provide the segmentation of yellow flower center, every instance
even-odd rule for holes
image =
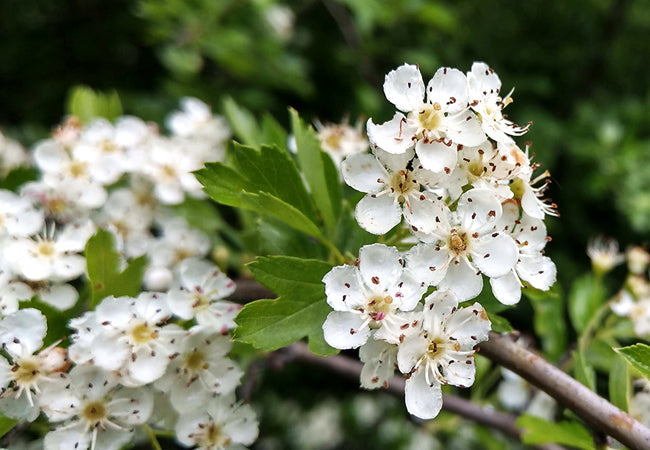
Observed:
[[[189,371],[195,372],[208,369],[209,365],[206,360],[204,354],[199,349],[195,349],[185,357],[185,366]]]
[[[467,233],[462,232],[461,234],[456,231],[454,229],[448,239],[448,244],[451,251],[457,255],[461,255],[461,254],[465,253],[468,247],[468,240]]]
[[[106,418],[107,412],[105,405],[102,401],[95,401],[87,404],[84,408],[82,414],[83,419],[87,422],[95,424],[99,423]]]
[[[417,114],[417,117],[420,127],[425,130],[437,130],[440,126],[442,121],[443,115],[440,104],[435,103],[433,104],[424,104]]]
[[[41,242],[40,242],[37,247],[37,253],[43,256],[47,257],[52,256],[55,252],[55,248],[54,243],[50,240],[45,240]]]
[[[419,192],[420,184],[412,176],[412,172],[407,170],[401,170],[398,172],[394,173],[390,182],[390,187],[392,192],[398,194],[398,201],[401,202],[405,201],[405,196],[414,190]]]
[[[38,378],[40,373],[38,361],[34,358],[26,358],[22,360],[21,359],[20,363],[15,365],[13,370],[14,372],[13,376],[17,384],[24,385],[30,385]]]
[[[137,344],[143,344],[157,338],[158,334],[158,331],[150,327],[145,323],[140,323],[134,327],[131,331],[131,337],[133,342]]]

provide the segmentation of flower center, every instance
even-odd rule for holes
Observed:
[[[432,360],[434,359],[438,359],[444,354],[445,350],[444,340],[440,338],[434,338],[430,343],[427,349],[426,354],[428,358]]]
[[[453,230],[448,239],[449,249],[458,256],[465,253],[468,247],[468,240],[467,233],[461,232],[460,234],[457,230]]]
[[[185,359],[185,367],[190,371],[195,372],[207,369],[209,365],[206,361],[204,353],[197,349],[193,349],[192,352],[187,355]]]
[[[97,424],[103,421],[107,415],[107,411],[103,401],[94,401],[87,404],[84,408],[82,414],[83,419],[88,423]]]
[[[218,449],[225,448],[230,445],[231,439],[225,434],[220,426],[213,423],[204,428],[205,432],[203,437],[202,442],[199,443],[201,447],[209,448],[213,448],[213,447]]]
[[[392,308],[393,298],[390,296],[381,297],[383,296],[375,296],[370,299],[367,304],[366,313],[371,317],[373,321],[370,325],[371,328],[379,328],[380,324],[378,323],[386,317],[387,313],[391,312]]]
[[[86,167],[84,163],[80,161],[76,161],[72,163],[71,163],[69,167],[69,171],[72,177],[76,178],[80,178],[86,174]]]
[[[14,372],[14,379],[17,384],[24,385],[31,385],[34,381],[38,379],[40,372],[39,368],[40,366],[35,358],[25,358],[15,365],[13,370]]]
[[[412,176],[412,172],[407,170],[401,170],[398,172],[394,173],[391,179],[390,184],[391,191],[398,196],[398,201],[401,202],[405,201],[405,198],[410,192],[415,191],[419,192],[420,184]]]
[[[443,115],[441,112],[441,106],[437,103],[432,104],[424,104],[418,113],[417,119],[421,128],[425,130],[434,130],[438,129],[442,121]]]
[[[106,153],[110,153],[116,150],[117,150],[117,145],[112,141],[108,139],[106,139],[102,141],[101,146],[101,150]]]
[[[55,249],[54,244],[51,240],[45,240],[41,242],[40,242],[37,247],[37,253],[42,256],[46,257],[50,257],[51,256],[55,253]]]
[[[145,323],[140,323],[134,327],[131,331],[131,338],[135,344],[143,344],[155,339],[156,339],[158,335],[158,331],[150,327]]]

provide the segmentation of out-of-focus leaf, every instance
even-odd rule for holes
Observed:
[[[341,210],[341,201],[342,195],[338,172],[330,157],[320,149],[320,142],[312,127],[305,124],[298,115],[297,111],[290,109],[292,129],[296,142],[298,160],[302,171],[309,186],[316,205],[321,212],[328,235],[333,238],[338,217]]]
[[[146,262],[146,255],[128,261],[125,269],[120,271],[121,263],[120,255],[115,249],[115,243],[113,235],[107,230],[98,230],[96,234],[89,239],[85,249],[88,277],[90,281],[92,292],[91,304],[95,305],[108,296],[136,296],[140,293]]]
[[[247,110],[238,105],[231,97],[226,97],[223,102],[223,108],[224,114],[229,123],[232,128],[236,138],[240,140],[242,144],[253,146],[258,146],[262,144],[261,137],[261,131],[254,116]]]
[[[12,191],[16,191],[20,186],[27,182],[36,180],[38,176],[38,172],[35,168],[27,167],[17,167],[9,172],[4,178],[0,179],[0,189],[4,189]]]
[[[280,124],[269,114],[265,114],[262,119],[262,127],[263,143],[269,145],[275,145],[279,148],[283,149],[288,146],[288,134]]]
[[[94,119],[99,117],[112,120],[122,115],[122,106],[118,95],[116,91],[104,93],[95,91],[87,86],[76,86],[69,92],[67,100],[67,110],[68,114],[74,115],[83,123],[87,123]]]
[[[0,415],[0,437],[4,436],[4,435],[12,429],[18,422],[18,420],[7,417],[1,414]]]
[[[193,227],[198,229],[208,234],[211,234],[226,226],[215,207],[209,201],[187,197],[184,202],[171,208],[176,214],[184,218]]]
[[[590,433],[583,426],[576,422],[565,421],[557,423],[547,421],[538,417],[527,414],[524,414],[517,419],[516,424],[524,430],[522,437],[522,442],[531,445],[547,443],[555,443],[572,446],[580,449],[589,450],[594,449],[593,441]]]
[[[550,360],[557,361],[565,351],[567,344],[566,325],[564,317],[564,306],[563,297],[560,284],[556,282],[548,291],[542,291],[529,286],[522,290],[523,294],[531,300],[531,304],[535,312],[533,320],[533,323],[536,334],[541,338],[542,343],[542,347]]]
[[[494,313],[488,313],[488,317],[492,325],[491,330],[497,333],[510,333],[514,331],[513,327],[511,325],[507,319]]]
[[[584,356],[580,351],[577,350],[573,352],[574,368],[574,375],[577,380],[581,383],[586,386],[593,391],[595,391],[595,372],[592,366],[587,363]]]
[[[625,360],[630,365],[638,371],[643,376],[650,381],[650,346],[641,343],[629,346],[615,349]]]
[[[234,339],[251,344],[260,349],[269,351],[279,349],[307,336],[309,340],[309,348],[313,353],[325,356],[339,352],[324,342],[322,326],[331,309],[327,303],[322,278],[332,268],[330,264],[316,260],[311,260],[289,257],[274,256],[259,258],[248,266],[258,281],[278,295],[276,300],[259,300],[245,305],[236,318],[237,327],[233,335]]]
[[[582,332],[587,324],[594,314],[606,299],[606,294],[603,286],[600,280],[591,274],[587,274],[574,282],[569,295],[568,304],[569,315],[573,326],[578,333]]]
[[[628,364],[622,357],[617,355],[614,359],[609,374],[609,398],[612,404],[624,411],[628,411],[628,398],[630,390],[630,384],[628,372]]]

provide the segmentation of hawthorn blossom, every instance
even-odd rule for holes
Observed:
[[[510,236],[496,228],[502,214],[502,206],[493,192],[483,189],[471,189],[463,194],[458,201],[456,211],[452,211],[440,201],[433,200],[439,212],[431,219],[437,227],[428,234],[417,234],[424,242],[413,247],[406,255],[406,266],[411,269],[417,278],[428,284],[436,286],[441,290],[448,290],[454,293],[460,301],[472,299],[481,292],[483,284],[482,273],[491,278],[503,276],[513,269],[518,260],[519,252],[516,244]]]
[[[219,270],[218,267],[206,261],[195,258],[190,258],[181,262],[178,267],[178,279],[169,290],[166,297],[168,306],[173,314],[185,320],[195,318],[198,325],[207,326],[224,334],[230,329],[235,327],[234,319],[242,306],[224,299],[235,291],[235,283]]]
[[[163,375],[172,356],[177,352],[177,342],[184,332],[177,324],[166,324],[171,315],[162,294],[143,292],[137,298],[108,296],[98,305],[94,311],[81,320],[71,322],[70,326],[78,330],[78,336],[72,336],[73,343],[70,347],[70,356],[77,364],[92,360],[94,364],[108,371],[120,371],[122,377],[121,384],[132,386],[140,386],[154,381]]]
[[[321,145],[322,150],[329,154],[332,158],[336,166],[339,167],[343,159],[348,156],[364,152],[368,149],[369,144],[367,139],[361,130],[362,125],[360,121],[354,126],[349,125],[346,121],[340,124],[324,124],[317,120],[315,124],[317,135]]]
[[[442,406],[442,398],[441,385],[448,384],[464,387],[473,385],[475,375],[474,348],[478,343],[487,340],[491,325],[483,306],[477,303],[465,308],[458,308],[458,299],[450,291],[436,291],[425,299],[422,319],[418,330],[412,330],[398,347],[397,362],[399,370],[403,373],[410,375],[405,384],[405,397],[407,409],[411,414],[423,419],[430,419],[437,416]]]
[[[181,339],[178,352],[170,363],[164,376],[158,379],[154,384],[156,388],[168,393],[172,406],[181,414],[187,413],[199,409],[217,397],[233,393],[239,382],[243,372],[236,364],[225,356],[230,350],[232,345],[229,339],[219,333],[204,327],[197,327],[192,329]]]
[[[394,374],[398,347],[394,344],[388,343],[379,339],[369,338],[366,343],[359,348],[359,358],[364,365],[361,371],[360,377],[361,387],[366,389],[387,388],[390,380]]]
[[[467,74],[468,98],[470,107],[479,117],[483,131],[491,138],[498,142],[512,142],[511,136],[520,136],[527,132],[530,124],[521,127],[506,119],[502,112],[505,107],[512,102],[512,91],[504,98],[500,97],[501,82],[497,74],[486,64],[482,62],[474,62],[470,70]]]
[[[372,144],[390,153],[400,154],[413,147],[423,167],[434,172],[451,171],[457,163],[456,144],[467,145],[477,145],[485,140],[485,135],[475,114],[469,110],[467,94],[467,80],[465,74],[456,69],[441,67],[427,85],[425,102],[425,86],[418,66],[405,64],[386,75],[383,88],[387,99],[399,110],[390,121],[377,126],[370,118],[367,124],[368,137]]]
[[[403,261],[397,249],[380,244],[366,245],[360,249],[358,263],[354,265],[335,266],[323,279],[328,304],[335,310],[328,315],[323,327],[325,341],[333,347],[341,349],[356,348],[366,343],[373,329],[376,338],[383,339],[390,343],[396,343],[401,333],[400,328],[404,323],[404,312],[415,308],[426,288],[409,269],[403,267]]]
[[[223,397],[218,397],[208,403],[206,408],[186,413],[181,416],[175,428],[177,440],[184,446],[196,446],[197,450],[210,450],[239,449],[254,442],[258,434],[258,424],[254,412],[250,406],[235,403],[234,394]]]
[[[44,221],[44,215],[43,211],[36,208],[29,199],[18,195],[8,190],[0,189],[0,239],[6,236],[16,236],[27,237],[37,232],[43,227]]]
[[[95,365],[77,365],[67,375],[61,374],[60,378],[49,384],[41,397],[42,408],[51,423],[61,422],[60,426],[47,434],[44,443],[45,450],[81,450],[85,449],[118,450],[132,439],[134,426],[144,424],[152,413],[153,397],[150,389],[145,387],[134,389],[126,388],[118,385],[119,379],[114,373],[108,372]]]
[[[625,255],[619,252],[619,247],[617,242],[613,239],[607,239],[601,236],[596,238],[592,238],[589,242],[587,248],[587,254],[591,261],[592,266],[595,272],[601,275],[608,272],[621,263],[625,262]]]

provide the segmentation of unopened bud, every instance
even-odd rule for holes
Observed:
[[[640,275],[644,273],[648,267],[650,263],[650,254],[644,248],[637,246],[627,249],[626,256],[628,269],[632,274],[636,275]]]

